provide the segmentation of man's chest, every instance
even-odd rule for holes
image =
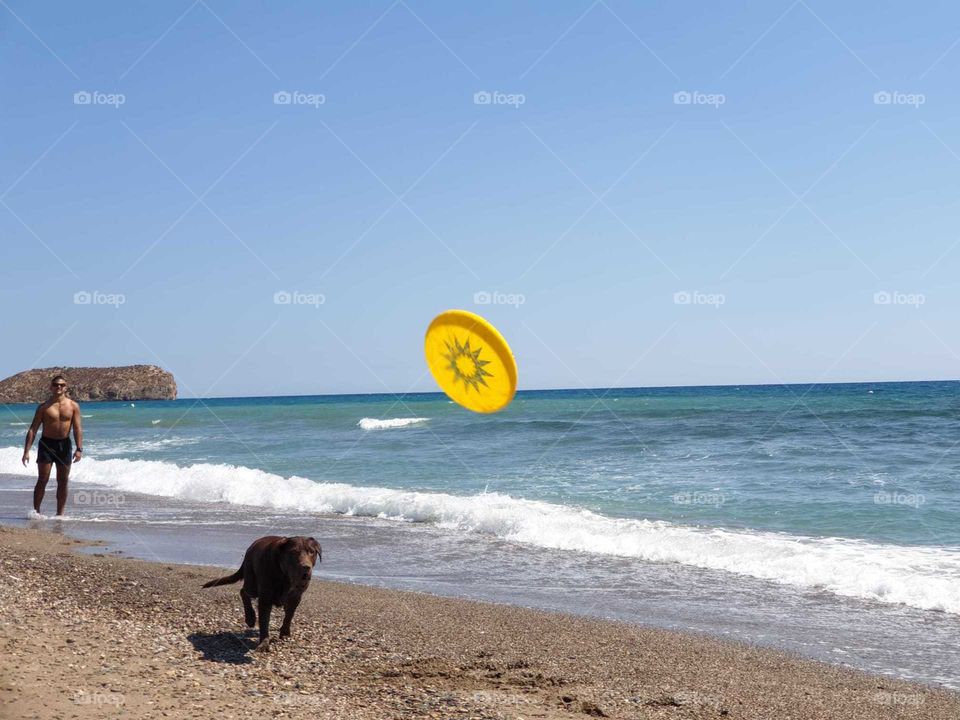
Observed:
[[[54,403],[46,407],[43,414],[43,420],[46,422],[68,422],[72,419],[73,413],[72,407],[66,403]]]

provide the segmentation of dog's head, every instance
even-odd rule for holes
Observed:
[[[315,564],[321,561],[322,550],[318,541],[311,537],[286,537],[280,546],[281,560],[284,570],[293,586],[305,589],[309,583]]]

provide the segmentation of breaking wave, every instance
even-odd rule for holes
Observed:
[[[429,420],[429,418],[421,418],[395,418],[385,419],[363,418],[356,424],[361,428],[365,430],[371,430],[400,428],[423,423]]]
[[[720,570],[792,586],[859,598],[960,614],[960,552],[949,549],[882,544],[841,538],[817,538],[760,531],[698,528],[666,522],[608,517],[585,509],[485,492],[469,496],[317,482],[301,477],[283,477],[252,468],[219,464],[196,464],[184,467],[162,461],[86,458],[72,469],[72,480],[116,489],[203,503],[221,502],[303,512],[332,513],[429,523],[457,532],[481,534],[546,548],[675,563]],[[20,448],[0,449],[0,472],[21,475],[34,472],[20,465]]]

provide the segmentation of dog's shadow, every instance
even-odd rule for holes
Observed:
[[[257,634],[255,630],[248,630],[244,632],[228,632],[206,633],[196,632],[186,636],[195,649],[203,653],[203,660],[233,664],[247,664],[253,662],[248,653],[255,648],[257,644],[256,640]]]

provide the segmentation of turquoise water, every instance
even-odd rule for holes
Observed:
[[[86,455],[72,470],[69,531],[83,537],[112,536],[126,547],[133,537],[145,558],[228,565],[251,538],[268,533],[315,533],[325,544],[323,573],[342,579],[594,614],[738,637],[880,672],[960,687],[960,650],[953,650],[960,623],[960,382],[524,392],[504,411],[491,417],[469,413],[440,395],[243,398],[124,403],[83,403]],[[20,467],[21,441],[34,408],[8,405],[0,432],[0,521],[24,522],[35,469]]]
[[[85,404],[88,458],[156,460],[182,465],[200,463],[242,465],[285,477],[296,475],[316,481],[470,495],[486,491],[587,509],[612,517],[658,519],[677,523],[853,538],[909,545],[960,547],[960,452],[952,452],[960,437],[960,382],[922,383],[521,392],[507,411],[490,417],[468,413],[439,395],[290,397],[193,400]],[[31,408],[11,406],[0,440],[4,446],[18,445]],[[362,419],[429,418],[405,427],[363,431],[357,424]]]
[[[521,392],[507,410],[490,416],[467,412],[441,395],[251,398],[84,404],[87,455],[72,473],[76,482],[188,501],[379,518],[429,524],[454,532],[494,537],[525,545],[721,570],[801,588],[824,588],[835,594],[960,613],[960,454],[953,451],[960,438],[960,382],[554,391]],[[32,409],[15,405],[3,430],[0,472],[22,472],[16,448]],[[109,512],[93,503],[75,512]]]

